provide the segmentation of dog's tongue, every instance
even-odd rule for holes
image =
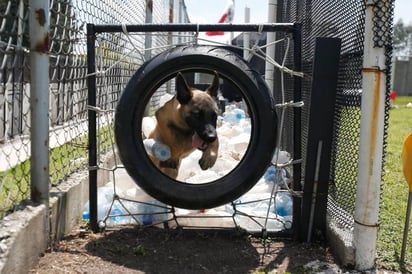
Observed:
[[[195,132],[192,137],[192,147],[197,148],[201,150],[202,150],[206,149],[208,145],[207,144],[207,143],[202,140],[199,135]]]

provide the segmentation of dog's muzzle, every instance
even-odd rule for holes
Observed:
[[[214,141],[215,139],[216,141],[216,135],[208,137],[208,141],[203,140],[198,134],[199,133],[195,132],[194,133],[192,136],[192,147],[196,148],[203,151],[207,149],[209,143]]]

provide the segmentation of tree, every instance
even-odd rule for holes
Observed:
[[[394,26],[393,41],[394,56],[400,57],[403,56],[412,56],[412,24],[405,25],[402,20],[401,18]]]

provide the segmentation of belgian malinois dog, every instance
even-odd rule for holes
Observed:
[[[161,161],[151,156],[151,158],[155,165],[164,173],[173,179],[177,178],[181,160],[197,149],[202,150],[202,155],[198,163],[203,171],[215,165],[218,154],[219,143],[216,129],[218,110],[219,110],[217,97],[219,86],[219,77],[216,71],[213,81],[208,88],[204,91],[199,90],[189,86],[183,75],[179,72],[176,77],[176,95],[156,111],[155,115],[157,120],[157,124],[153,131],[150,133],[149,137],[170,147],[171,157],[165,161]]]

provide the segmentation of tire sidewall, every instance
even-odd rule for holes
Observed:
[[[155,57],[141,67],[130,80],[120,98],[115,115],[115,136],[120,158],[128,173],[142,189],[155,198],[169,205],[191,209],[211,208],[227,203],[239,197],[252,187],[259,180],[270,163],[275,147],[277,122],[273,99],[266,84],[260,76],[248,66],[243,59],[224,49],[218,48],[211,54],[212,50],[208,47],[197,46],[183,50],[175,49],[163,53]],[[248,148],[239,164],[228,174],[215,181],[203,184],[188,184],[171,179],[158,170],[149,159],[142,143],[141,122],[145,108],[151,97],[159,85],[172,78],[180,71],[186,70],[205,71],[211,72],[217,71],[222,78],[229,79],[241,89],[242,95],[248,106],[252,124],[251,136]]]

